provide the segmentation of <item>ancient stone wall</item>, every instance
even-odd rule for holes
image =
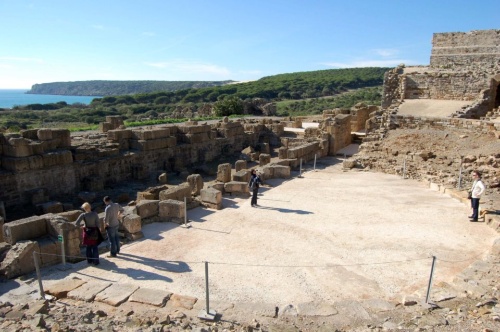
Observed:
[[[498,62],[500,54],[500,30],[482,30],[478,31],[441,33],[434,33],[432,43],[432,51],[430,61],[431,67],[436,68],[463,68],[472,67],[485,69]]]
[[[189,123],[185,125],[157,127],[146,129],[108,129],[106,133],[88,134],[71,138],[68,130],[54,129],[27,130],[17,134],[0,135],[0,201],[4,202],[7,209],[14,206],[38,203],[38,192],[46,193],[50,197],[58,197],[72,195],[79,191],[99,191],[111,185],[132,179],[139,180],[157,176],[157,171],[180,171],[193,164],[213,161],[223,155],[231,155],[239,152],[248,146],[257,146],[262,140],[274,144],[279,144],[279,136],[283,131],[283,125],[271,122],[248,124],[239,121],[231,122],[226,120],[212,125]]]

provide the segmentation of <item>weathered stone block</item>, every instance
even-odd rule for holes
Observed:
[[[10,279],[21,276],[34,271],[35,269],[33,257],[33,252],[35,251],[39,253],[40,249],[37,242],[33,241],[21,241],[13,246],[7,253],[6,256],[0,265],[0,275],[3,274],[6,278]]]
[[[132,130],[128,129],[113,129],[115,130],[111,130],[107,131],[107,136],[108,140],[116,141],[120,141],[124,139],[129,139],[133,136],[132,134]]]
[[[185,217],[185,205],[182,201],[167,199],[169,200],[163,200],[159,202],[159,216],[162,221],[171,221],[182,222]]]
[[[222,195],[221,191],[218,190],[212,187],[213,188],[202,189],[200,193],[202,203],[203,202],[219,205],[218,204],[222,204]]]
[[[232,177],[232,181],[241,182],[248,182],[250,178],[250,171],[246,169],[243,169],[243,170],[236,172]]]
[[[200,194],[200,190],[203,189],[204,184],[203,183],[203,178],[198,174],[192,174],[187,177],[187,184],[188,182],[192,189],[191,192],[191,194],[196,196]]]
[[[60,213],[58,213],[58,215],[66,219],[70,222],[75,222],[76,220],[82,212],[81,210],[70,210],[72,211],[67,211]]]
[[[223,164],[218,165],[217,177],[217,181],[223,182],[225,183],[231,181],[231,164],[227,163]]]
[[[241,171],[239,170],[247,169],[247,161],[243,160],[237,160],[235,163],[235,171],[237,172]]]
[[[44,214],[51,213],[60,213],[64,211],[63,206],[61,202],[51,201],[52,202],[47,202],[36,206],[37,210]]]
[[[179,185],[169,188],[166,190],[161,191],[159,194],[159,200],[162,201],[171,199],[172,200],[184,201],[185,197],[188,203],[192,200],[191,195],[191,186],[187,183],[183,183]]]
[[[153,200],[158,198],[156,197],[155,197],[154,193],[148,192],[138,192],[136,201],[139,202],[145,200]]]
[[[144,235],[142,231],[138,231],[140,232],[132,233],[127,233],[125,234],[126,238],[130,241],[134,241],[139,239],[144,238]]]
[[[3,225],[3,229],[5,240],[8,243],[12,245],[16,244],[18,241],[34,239],[40,237],[44,236],[48,233],[47,228],[47,222],[46,217],[42,216],[34,216],[28,218],[16,220]]]
[[[168,181],[168,177],[167,173],[163,173],[159,175],[158,180],[160,184],[166,184]]]
[[[40,256],[41,266],[47,266],[57,264],[62,261],[61,252],[61,244],[47,237],[37,240],[39,246],[40,252]]]
[[[38,129],[37,134],[37,138],[42,141],[51,140],[53,139],[52,130],[50,129],[44,128],[40,128],[42,129]]]
[[[240,182],[232,181],[224,184],[224,191],[230,193],[249,193],[248,183],[246,182]]]
[[[259,165],[262,166],[269,164],[271,159],[271,156],[268,154],[261,153],[259,156]]]
[[[141,218],[149,218],[158,215],[158,205],[159,201],[157,200],[142,200],[136,205],[137,213],[140,217]]]
[[[60,165],[64,165],[71,164],[73,161],[72,153],[68,150],[62,150],[64,151],[59,151],[47,153],[42,155],[43,161],[43,167],[48,167]]]
[[[281,178],[285,179],[290,178],[291,174],[291,170],[290,166],[275,165],[271,165],[273,166],[269,166],[273,169],[273,177],[276,178]]]
[[[122,222],[120,226],[120,229],[132,234],[135,233],[140,232],[142,228],[141,219],[141,217],[137,214],[129,214],[124,216]],[[155,204],[157,210],[158,212],[158,206],[159,205]]]
[[[12,137],[8,139],[8,144],[4,146],[3,151],[4,155],[10,157],[24,157],[31,156],[33,153],[32,147],[30,144],[30,140],[26,139],[22,137]]]

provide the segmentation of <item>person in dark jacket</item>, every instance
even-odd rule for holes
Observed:
[[[118,232],[120,222],[119,221],[123,209],[118,203],[114,203],[109,196],[105,196],[103,200],[106,206],[105,211],[105,215],[104,220],[110,246],[110,253],[107,258],[116,257],[120,250],[120,240]]]
[[[88,264],[99,265],[99,257],[98,246],[102,240],[102,236],[100,232],[101,226],[97,212],[91,211],[91,206],[89,203],[85,202],[81,207],[85,212],[80,215],[75,222],[75,226],[79,227],[83,220],[82,230],[83,232],[83,244],[86,245],[86,256]]]
[[[258,190],[260,186],[262,183],[262,181],[260,177],[257,173],[255,169],[251,169],[251,176],[250,180],[248,184],[249,189],[252,193],[251,206],[253,207],[258,206],[257,201]]]

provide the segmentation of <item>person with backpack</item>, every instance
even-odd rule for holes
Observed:
[[[251,206],[253,207],[258,206],[257,201],[258,190],[262,181],[260,177],[257,173],[255,169],[251,169],[251,176],[250,180],[248,184],[249,189],[252,193]]]
[[[474,181],[470,191],[471,202],[471,206],[473,211],[472,215],[469,218],[471,222],[478,222],[479,204],[480,198],[483,193],[484,193],[485,189],[485,187],[481,179],[481,173],[478,171],[474,171],[471,173]]]

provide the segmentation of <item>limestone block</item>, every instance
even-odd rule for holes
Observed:
[[[222,192],[212,187],[206,189],[202,189],[200,193],[202,203],[203,202],[205,202],[213,204],[217,204],[217,205],[222,203]]]
[[[30,140],[21,137],[17,138],[13,137],[8,140],[8,144],[3,146],[3,154],[8,157],[24,157],[31,156],[33,153],[32,147],[30,144]]]
[[[254,161],[258,161],[259,159],[260,152],[255,152],[251,154],[250,155],[250,160]]]
[[[12,221],[3,225],[3,229],[5,240],[8,243],[12,245],[16,244],[19,241],[33,239],[44,236],[48,233],[47,226],[47,222],[46,217],[42,216],[35,216],[31,217]]]
[[[135,214],[129,214],[124,216],[122,222],[120,226],[120,229],[132,234],[135,233],[140,232],[142,228],[141,222],[141,218],[139,215]],[[155,204],[156,208],[158,208],[158,204]]]
[[[101,122],[99,125],[99,130],[104,133],[109,131],[110,130],[114,129],[113,125],[111,123],[105,122]]]
[[[44,154],[45,152],[45,147],[43,143],[44,142],[32,142],[31,144],[33,152],[33,154]]]
[[[209,188],[213,188],[219,191],[223,194],[225,193],[224,188],[224,183],[216,183],[212,184]]]
[[[158,198],[159,197],[155,197],[154,193],[148,192],[138,192],[136,202],[139,202],[143,200],[153,200]]]
[[[52,130],[47,128],[39,128],[37,132],[37,136],[38,140],[44,141],[53,139]]]
[[[249,193],[248,184],[247,182],[240,182],[232,181],[224,184],[224,191],[230,193]]]
[[[36,241],[22,241],[12,246],[11,250],[8,250],[5,257],[0,265],[0,275],[4,275],[6,278],[10,279],[18,277],[29,273],[35,270],[33,255],[33,251],[40,252],[40,249]]]
[[[231,181],[231,164],[227,163],[223,164],[218,165],[217,177],[217,181],[223,182],[225,183]]]
[[[279,159],[287,159],[288,157],[288,148],[284,147],[280,147],[278,151],[278,155]]]
[[[180,185],[168,188],[169,189],[164,190],[159,193],[159,200],[162,201],[171,199],[172,200],[176,200],[184,202],[184,198],[186,198],[187,202],[191,202],[192,198],[191,197],[191,186],[187,183],[182,183]]]
[[[48,167],[60,165],[65,165],[70,164],[73,162],[73,158],[72,153],[68,150],[62,150],[64,151],[59,151],[47,153],[42,155],[43,161],[43,167]]]
[[[250,179],[250,171],[246,169],[243,169],[243,170],[236,172],[232,177],[232,181],[241,182],[247,182],[247,184]]]
[[[260,143],[259,145],[260,151],[261,153],[266,154],[270,154],[270,147],[269,143]]]
[[[235,171],[237,172],[244,169],[247,169],[247,161],[245,160],[237,160],[235,163]]]
[[[109,140],[116,141],[120,141],[125,139],[129,139],[133,137],[132,130],[128,129],[113,129],[115,130],[111,130],[107,131],[107,139]]]
[[[32,140],[38,140],[37,133],[38,129],[28,129],[26,130],[22,130],[20,131],[20,135],[24,138]]]
[[[159,216],[162,221],[169,221],[174,220],[178,222],[184,220],[185,216],[185,203],[177,200],[166,199],[168,200],[163,200],[159,202]]]
[[[58,141],[58,146],[57,144],[56,148],[70,148],[71,146],[71,134],[69,130],[67,129],[51,129],[52,131],[52,138]]]
[[[47,266],[57,264],[62,261],[61,252],[61,244],[58,242],[56,242],[48,237],[46,237],[41,239],[37,240],[40,250],[40,258],[41,266]]]
[[[192,189],[191,192],[191,194],[196,196],[200,194],[200,190],[203,189],[204,184],[203,183],[203,179],[200,174],[192,174],[187,177],[187,184],[188,182]]]
[[[142,218],[147,218],[152,217],[158,215],[158,205],[159,201],[157,200],[141,200],[136,206],[137,210],[137,214]]]
[[[271,167],[273,170],[273,177],[275,178],[279,178],[286,179],[290,178],[291,174],[291,168],[290,166],[276,165],[272,165]]]
[[[30,199],[32,205],[36,205],[41,204],[48,201],[49,200],[49,196],[46,188],[37,188],[30,190],[25,192],[25,193]]]
[[[187,134],[183,137],[183,141],[186,143],[191,144],[196,144],[206,142],[210,139],[209,138],[208,133],[198,133],[196,134]]]
[[[265,154],[263,153],[259,155],[259,165],[262,166],[266,165],[270,163],[271,157],[269,154]]]
[[[206,133],[210,132],[211,129],[210,125],[195,125],[191,126],[185,125],[183,126],[177,126],[179,132],[186,134],[195,134]]]

